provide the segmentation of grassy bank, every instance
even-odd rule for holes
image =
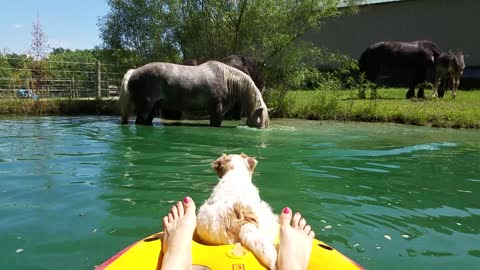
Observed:
[[[356,90],[288,91],[283,100],[273,96],[267,97],[269,106],[275,108],[271,113],[271,117],[280,117],[304,119],[350,121],[389,122],[440,127],[463,128],[480,128],[480,91],[459,91],[456,99],[452,99],[449,92],[444,99],[430,99],[431,90],[426,90],[427,99],[421,100],[405,100],[406,89],[379,89],[380,98],[375,100],[365,99],[358,99]],[[0,99],[0,114],[37,115],[64,114],[62,115],[91,114],[111,115],[118,114],[116,100],[78,99],[47,99],[36,101],[29,99]]]
[[[30,99],[0,99],[0,114],[31,115],[42,115],[61,114],[65,115],[86,114],[97,114],[108,115],[117,114],[117,100],[105,99],[101,100],[97,99],[56,99],[52,98],[50,99],[42,99],[37,101]]]
[[[405,100],[406,89],[379,89],[380,98],[375,100],[366,99],[358,99],[356,90],[335,91],[331,90],[323,91],[288,91],[282,102],[277,103],[272,116],[305,119],[316,119],[350,121],[389,122],[440,127],[463,128],[480,128],[480,91],[458,91],[456,100],[450,97],[450,92],[442,99],[430,99],[431,90],[426,90],[427,99],[417,100]]]

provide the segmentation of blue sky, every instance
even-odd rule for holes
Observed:
[[[105,0],[7,0],[2,2],[2,6],[0,10],[0,49],[2,53],[5,49],[9,52],[22,53],[26,53],[29,49],[31,44],[33,24],[39,14],[41,23],[46,34],[51,47],[60,47],[74,49],[90,49],[97,45],[101,44],[99,29],[97,25],[98,19],[108,13],[109,8]]]

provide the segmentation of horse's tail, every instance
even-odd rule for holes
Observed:
[[[125,125],[128,121],[128,119],[129,115],[132,110],[133,105],[131,101],[129,92],[128,88],[128,84],[130,77],[135,70],[136,69],[129,69],[123,77],[120,89],[119,106],[121,118],[121,123]]]

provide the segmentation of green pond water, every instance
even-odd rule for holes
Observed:
[[[315,231],[318,238],[328,243],[367,269],[480,269],[480,132],[385,124],[347,123],[289,120],[272,120],[272,128],[263,131],[236,126],[239,122],[225,122],[223,128],[211,128],[203,121],[182,125],[163,125],[157,122],[151,127],[130,125],[120,126],[116,117],[85,116],[81,117],[29,117],[19,118],[3,117],[0,121],[0,269],[92,269],[134,241],[161,230],[161,218],[169,211],[171,204],[189,194],[200,205],[208,196],[218,180],[209,164],[223,153],[248,153],[259,160],[254,180],[264,198],[278,213],[285,205],[302,212]]]

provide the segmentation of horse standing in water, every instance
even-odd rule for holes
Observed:
[[[458,88],[465,66],[464,57],[463,52],[451,53],[453,52],[449,52],[440,54],[435,64],[435,73],[436,75],[434,89],[432,97],[443,97],[445,90],[446,86],[449,85],[448,81],[451,80],[452,90],[452,98],[456,98],[456,92]]]
[[[232,109],[235,104],[240,103],[244,112],[247,116],[247,126],[261,128],[267,128],[269,124],[268,111],[261,94],[250,77],[236,69],[216,61],[210,61],[197,66],[189,66],[158,62],[147,64],[137,69],[128,71],[123,78],[119,102],[122,123],[127,123],[129,115],[134,107],[137,115],[136,124],[151,125],[157,111],[162,109],[185,112],[199,112],[208,111],[210,118],[210,125],[219,127],[225,113]]]
[[[427,80],[428,72],[433,72],[434,68],[435,59],[440,55],[441,51],[434,43],[424,40],[418,40],[420,41],[408,42],[384,41],[375,44],[367,48],[362,54],[359,60],[360,71],[365,73],[366,79],[372,82],[376,82],[380,76],[388,76],[400,82],[408,84],[409,88],[406,94],[406,98],[410,98],[415,97],[415,88],[418,84],[423,83]],[[416,98],[424,98],[424,87],[420,86]]]
[[[235,55],[230,55],[218,61],[235,68],[250,76],[261,93],[263,93],[265,88],[265,81],[263,73],[260,68],[259,63],[252,58],[243,56]],[[236,120],[240,120],[242,115],[242,104],[235,104],[232,110],[227,114],[227,118],[230,118]],[[185,65],[194,66],[199,65],[208,61],[207,59],[202,58],[200,59],[189,59],[185,60],[180,64]],[[181,117],[181,113],[163,110],[162,111],[162,116],[166,116],[167,118],[180,119]]]

